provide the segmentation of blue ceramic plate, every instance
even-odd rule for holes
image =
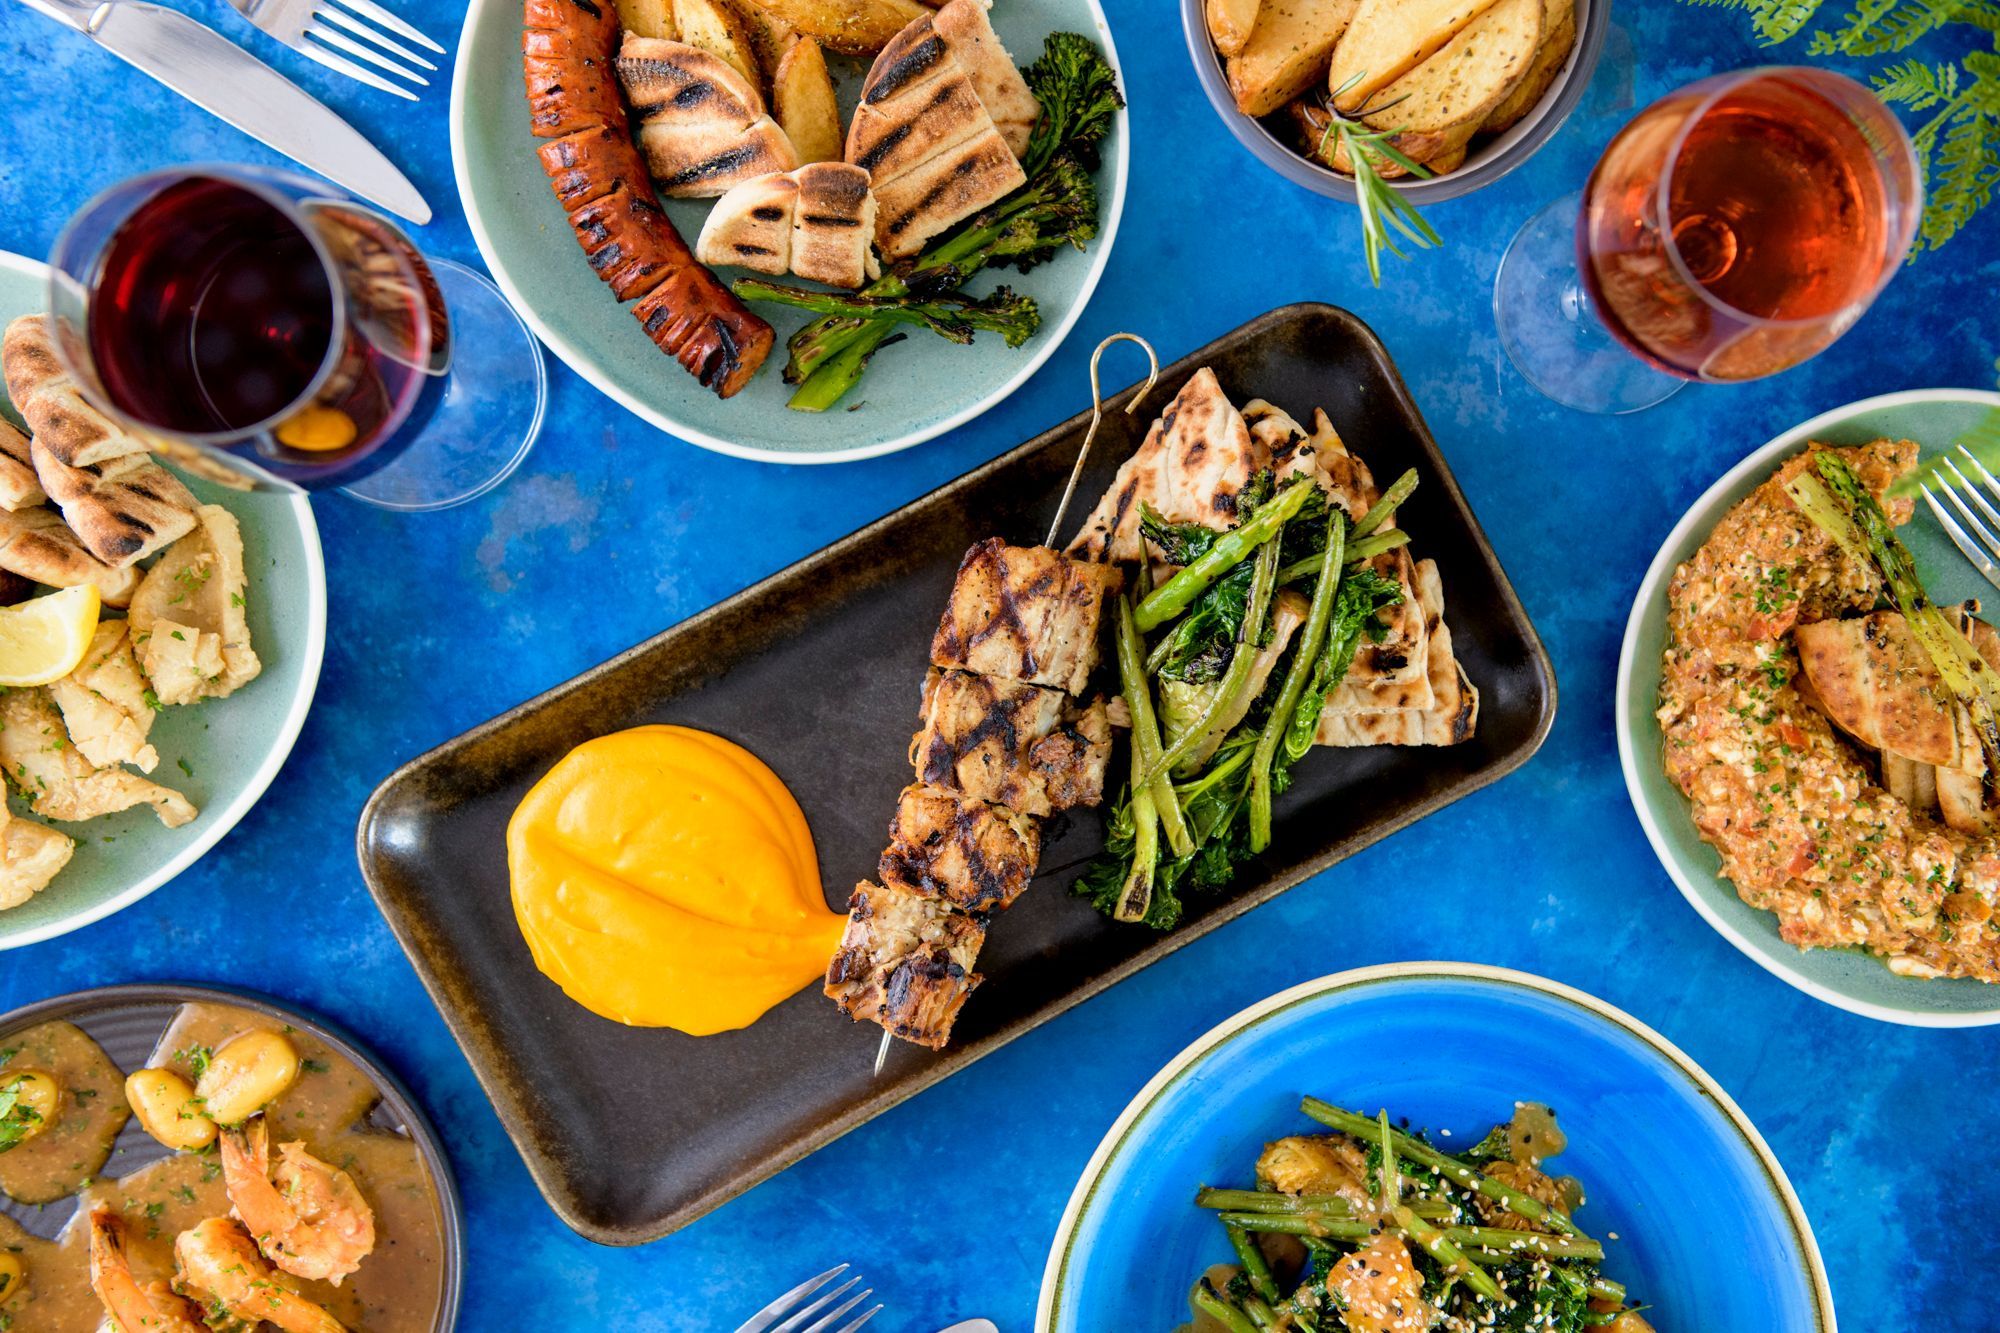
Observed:
[[[1895,975],[1875,957],[1844,950],[1803,951],[1781,940],[1775,916],[1746,905],[1720,872],[1720,857],[1693,828],[1687,801],[1665,776],[1655,715],[1666,634],[1666,589],[1674,570],[1701,545],[1722,515],[1811,440],[1853,445],[1887,437],[1914,439],[1927,455],[1946,448],[1990,410],[2000,407],[2000,394],[1978,390],[1917,390],[1864,400],[1816,417],[1764,445],[1723,476],[1692,506],[1665,541],[1638,592],[1624,638],[1616,692],[1617,730],[1626,783],[1636,812],[1660,860],[1689,903],[1722,935],[1761,966],[1814,997],[1857,1014],[1912,1025],[1943,1027],[2000,1024],[2000,987],[1971,980],[1924,980]],[[1941,603],[1976,597],[1995,606],[1995,594],[1920,505],[1918,516],[1901,530],[1934,599]]]
[[[1184,1050],[1128,1105],[1087,1167],[1067,1207],[1044,1275],[1036,1333],[1165,1333],[1188,1320],[1187,1290],[1207,1266],[1231,1260],[1220,1225],[1191,1201],[1200,1184],[1249,1186],[1261,1145],[1285,1134],[1316,1129],[1297,1109],[1304,1093],[1371,1114],[1380,1107],[1468,1143],[1526,1099],[1553,1106],[1571,1143],[1555,1163],[1584,1182],[1590,1195],[1577,1223],[1607,1244],[1606,1275],[1627,1285],[1660,1333],[1834,1333],[1834,1308],[1812,1231],[1778,1162],[1737,1106],[1687,1057],[1638,1021],[1587,995],[1526,974],[1470,965],[1414,962],[1342,973],[1288,990],[1233,1017]]]
[[[56,825],[76,840],[75,856],[49,886],[22,905],[0,913],[0,951],[58,936],[130,906],[197,861],[248,812],[281,768],[301,730],[318,682],[326,630],[326,589],[321,547],[311,508],[303,495],[268,492],[243,495],[185,475],[183,479],[200,500],[228,507],[241,525],[249,581],[247,612],[253,644],[264,665],[258,678],[229,698],[165,710],[149,736],[162,758],[153,779],[181,791],[201,810],[197,820],[176,830],[162,827],[148,806],[91,821]],[[0,252],[0,324],[47,308],[47,268],[36,261]]]
[[[974,418],[1009,396],[1050,357],[1080,315],[1107,262],[1122,213],[1128,165],[1127,116],[1121,112],[1104,146],[1099,172],[1100,234],[1084,252],[1065,250],[1027,274],[981,274],[969,289],[981,295],[1004,283],[1039,302],[1043,327],[1019,350],[986,336],[967,348],[925,333],[885,350],[862,383],[832,411],[811,415],[786,408],[790,389],[780,379],[785,339],[811,317],[768,304],[755,309],[777,329],[778,345],[756,378],[732,399],[719,400],[655,347],[587,265],[536,157],[523,90],[520,0],[471,0],[459,43],[449,120],[458,190],[477,246],[499,286],[543,342],[578,374],[648,422],[694,444],[735,456],[784,463],[825,463],[872,457],[910,447]],[[1009,52],[1024,66],[1040,54],[1045,35],[1062,30],[1091,35],[1116,66],[1110,30],[1096,0],[1003,0],[991,18]],[[692,245],[712,200],[670,200],[666,210]],[[864,62],[830,55],[845,116],[851,114]]]

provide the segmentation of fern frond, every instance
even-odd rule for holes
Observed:
[[[1752,25],[1763,45],[1778,45],[1798,35],[1817,15],[1825,0],[1752,0]]]
[[[1902,51],[1935,32],[1964,19],[1973,8],[1991,5],[1994,0],[1862,0],[1838,28],[1816,32],[1808,54],[1862,56],[1878,55]]]
[[[1854,45],[1875,31],[1884,18],[1896,9],[1900,0],[1860,0],[1837,27],[1816,31],[1808,48],[1808,55],[1822,56],[1855,54]]]
[[[1974,76],[1973,82],[1966,90],[1962,100],[1966,108],[1983,115],[2000,118],[2000,50],[1989,52],[1973,51],[1965,57],[1965,69]]]
[[[1875,91],[1887,104],[1905,106],[1913,112],[1921,112],[1956,98],[1959,80],[1959,65],[1944,62],[1933,66],[1913,58],[1887,67],[1870,79]]]
[[[1989,32],[2000,34],[2000,4],[1992,0],[1965,0],[1955,21],[1965,23]]]
[[[1923,244],[1932,251],[1942,247],[1966,225],[1978,211],[1991,204],[1996,183],[2000,183],[2000,123],[1979,113],[1960,117],[1947,132],[1937,152],[1936,166],[1930,174],[1929,197],[1920,228]]]

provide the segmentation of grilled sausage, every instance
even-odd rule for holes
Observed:
[[[632,138],[613,63],[621,29],[611,0],[524,0],[523,54],[532,133],[547,141],[538,152],[554,191],[592,267],[621,301],[637,301],[633,311],[649,338],[721,397],[730,397],[752,378],[772,348],[775,333],[696,258],[663,210]]]

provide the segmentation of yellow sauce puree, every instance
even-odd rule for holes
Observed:
[[[795,799],[780,779],[750,752],[718,736],[685,727],[655,725],[613,733],[576,747],[530,790],[510,820],[507,842],[513,906],[537,966],[580,1005],[629,1026],[668,1026],[698,1036],[742,1028],[822,974],[845,925],[825,904],[810,831]]]

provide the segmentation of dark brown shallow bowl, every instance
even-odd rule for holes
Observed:
[[[360,819],[357,852],[370,889],[467,1055],[548,1202],[576,1232],[605,1244],[643,1243],[669,1233],[932,1083],[1300,881],[1520,766],[1538,749],[1554,717],[1556,684],[1547,657],[1382,344],[1356,316],[1325,305],[1295,305],[1269,313],[1166,369],[1148,404],[1156,412],[1198,367],[1212,366],[1236,402],[1263,396],[1299,415],[1321,405],[1379,478],[1417,467],[1422,483],[1397,520],[1440,568],[1454,644],[1482,699],[1477,738],[1453,749],[1317,751],[1301,762],[1276,812],[1274,845],[1222,895],[1192,900],[1184,920],[1168,933],[1112,923],[1067,891],[1076,869],[1102,846],[1102,817],[1089,811],[1049,830],[1038,887],[996,922],[979,962],[985,977],[942,1055],[899,1044],[880,1079],[869,1073],[880,1030],[849,1023],[812,987],[744,1031],[705,1038],[611,1024],[575,1005],[536,970],[513,919],[505,861],[504,826],[523,793],[574,745],[614,730],[663,721],[709,729],[749,747],[790,784],[810,820],[831,902],[874,870],[897,792],[910,779],[905,756],[931,636],[964,549],[991,533],[1029,544],[1043,537],[1089,421],[1087,412],[612,660],[413,761],[381,784]],[[1153,411],[1108,414],[1070,519],[1073,528],[1142,438]]]

